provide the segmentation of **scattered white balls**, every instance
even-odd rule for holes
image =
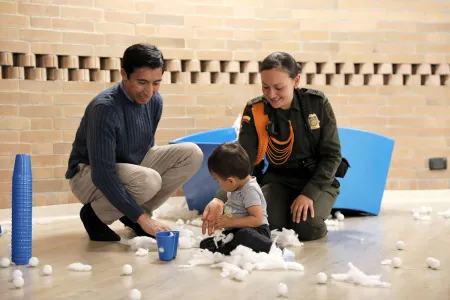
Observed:
[[[45,275],[47,276],[52,274],[52,266],[50,265],[44,265],[43,270],[42,270],[44,274]]]
[[[399,268],[402,264],[402,260],[398,257],[396,257],[392,259],[392,266],[396,268]]]
[[[337,216],[336,216],[339,221],[343,221],[345,217],[344,216],[344,215],[340,213],[341,214],[337,214]]]
[[[321,272],[316,275],[316,282],[319,284],[325,284],[327,281],[327,275],[325,273]]]
[[[14,278],[13,281],[13,285],[17,288],[22,288],[24,285],[24,281],[23,277],[16,277],[18,278]]]
[[[432,269],[436,270],[440,268],[440,261],[434,258],[430,257],[429,256],[426,260],[426,263],[427,267],[428,267]]]
[[[39,262],[39,261],[37,257],[31,257],[29,260],[29,265],[30,267],[34,267],[38,266]]]
[[[128,264],[125,264],[122,269],[122,274],[126,275],[130,275],[132,272],[132,266]]]
[[[18,270],[14,270],[12,273],[12,279],[14,280],[15,278],[22,277],[23,275],[21,271],[17,269]]]
[[[278,283],[277,288],[277,294],[280,296],[286,297],[288,292],[288,288],[286,284],[282,283]]]
[[[402,241],[398,241],[396,244],[397,249],[399,250],[403,250],[405,246],[405,243]]]
[[[141,299],[141,292],[137,289],[132,289],[131,291],[130,289],[129,296],[128,294],[129,298],[129,299],[133,300],[137,300]]]
[[[0,261],[0,266],[4,268],[9,267],[10,265],[10,259],[5,257],[6,258],[2,258]]]

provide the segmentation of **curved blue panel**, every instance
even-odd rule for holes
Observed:
[[[379,213],[389,170],[394,144],[394,140],[378,134],[362,130],[338,127],[343,156],[347,158],[351,167],[348,171],[345,178],[339,178],[341,185],[341,192],[335,204],[334,209],[346,209],[359,211],[375,215]],[[207,166],[207,160],[216,147],[222,143],[236,141],[237,137],[234,127],[226,127],[193,134],[172,141],[168,144],[175,144],[185,142],[192,142],[198,145],[203,152],[204,158],[201,168],[194,176],[183,185],[183,189],[189,209],[195,209],[202,213],[205,207],[219,188],[218,184],[209,173]]]
[[[202,164],[198,172],[183,185],[183,192],[187,201],[188,206],[190,210],[198,210],[201,214],[205,207],[212,198],[219,188],[218,184],[209,173],[207,165],[208,158],[215,149],[221,144],[225,142],[232,142],[237,140],[237,135],[235,130],[232,126],[228,128],[221,128],[198,133],[183,137],[170,142],[168,144],[175,144],[185,142],[192,142],[198,145],[202,151],[204,156]]]
[[[341,143],[342,155],[347,158],[351,167],[344,178],[337,178],[341,184],[341,192],[333,208],[340,209],[347,209],[359,211],[375,215],[379,214],[389,170],[394,146],[394,140],[390,138],[374,133],[362,130],[338,127]]]

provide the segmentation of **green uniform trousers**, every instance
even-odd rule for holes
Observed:
[[[270,228],[272,230],[276,229],[281,230],[283,227],[287,229],[293,229],[298,235],[299,240],[308,241],[319,239],[325,236],[328,232],[327,227],[324,221],[327,219],[333,207],[340,192],[339,184],[325,188],[317,199],[313,199],[314,203],[314,218],[312,218],[308,209],[307,221],[303,221],[303,214],[299,223],[294,223],[290,209],[291,205],[294,201],[301,193],[303,186],[295,184],[283,182],[279,180],[269,181],[263,180],[262,187],[262,191],[267,203],[267,211]]]

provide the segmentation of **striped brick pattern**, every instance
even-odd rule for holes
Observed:
[[[419,64],[393,63],[315,62],[299,62],[302,67],[302,85],[339,86],[381,86],[385,85],[398,86],[449,86],[450,65],[446,63],[434,64],[423,63]],[[117,82],[120,78],[121,57],[113,57],[69,56],[61,55],[0,52],[0,64],[2,71],[1,79],[19,79],[45,81]],[[261,61],[252,61],[186,60],[174,59],[165,61],[166,65],[162,83],[173,84],[260,84],[260,76],[258,71]]]

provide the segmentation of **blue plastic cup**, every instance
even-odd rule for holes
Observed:
[[[175,242],[176,240],[174,232],[168,231],[157,232],[156,237],[157,245],[158,249],[159,259],[163,261],[169,261],[173,259],[174,257]]]
[[[174,259],[177,255],[177,251],[179,242],[179,231],[171,231],[175,236],[175,240],[173,253],[173,257]]]

